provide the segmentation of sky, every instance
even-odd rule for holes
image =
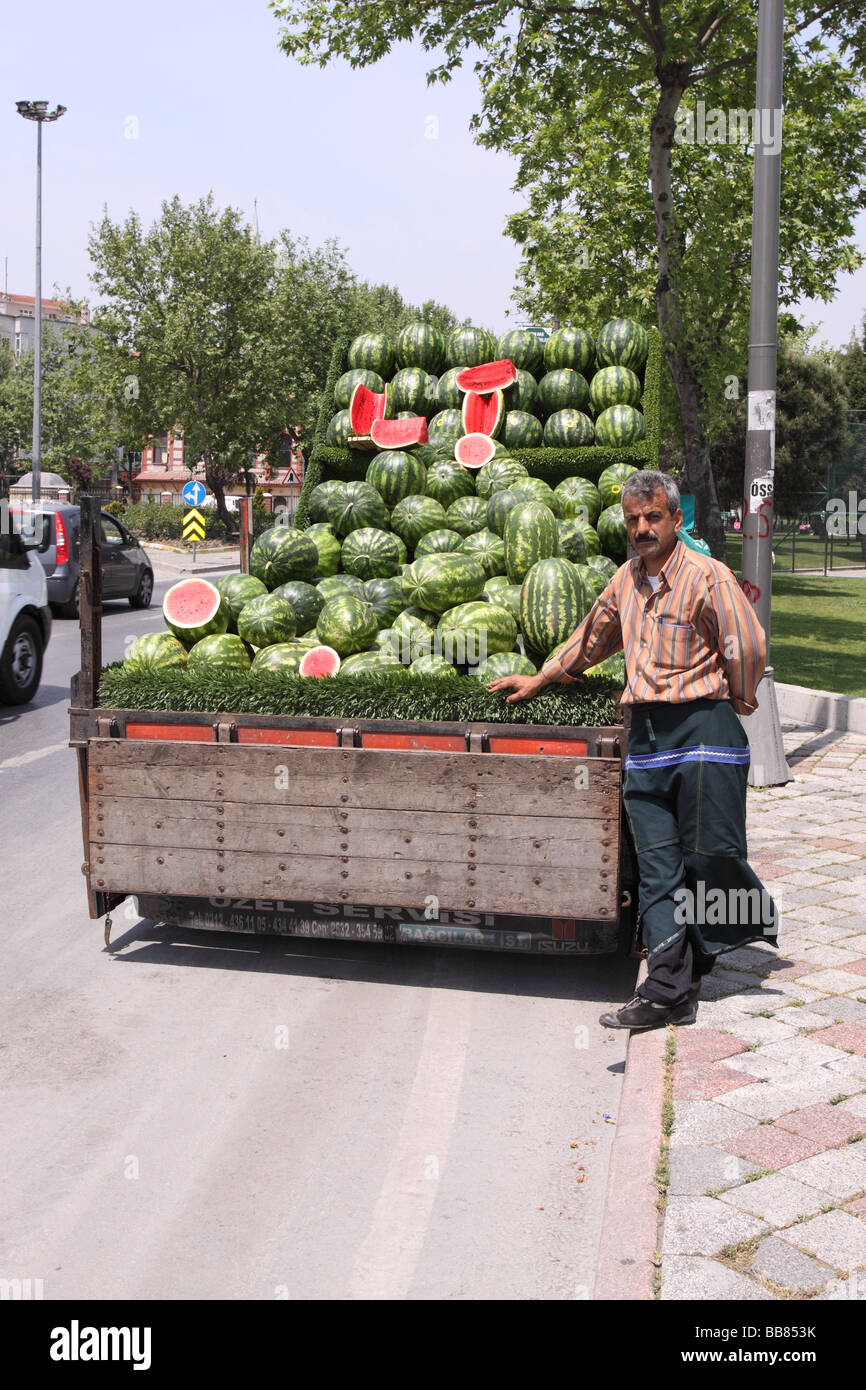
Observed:
[[[105,205],[116,223],[135,210],[146,227],[159,215],[161,202],[176,195],[189,204],[212,191],[218,206],[233,205],[252,218],[255,198],[262,238],[272,238],[284,228],[317,244],[336,237],[358,277],[397,286],[411,304],[435,298],[459,315],[501,333],[522,319],[511,299],[520,251],[502,232],[505,217],[523,204],[512,191],[515,161],[473,145],[468,126],[479,99],[472,71],[461,71],[448,86],[427,88],[425,54],[405,44],[373,68],[355,73],[342,61],[324,70],[303,68],[277,49],[278,22],[264,0],[150,0],[147,5],[114,5],[107,0],[41,0],[40,4],[10,6],[3,19],[4,57],[0,106],[0,185],[4,189],[0,247],[0,284],[14,292],[34,293],[35,125],[18,117],[14,101],[46,99],[69,109],[43,132],[43,295],[49,296],[55,283],[93,301],[87,240]],[[817,338],[844,346],[866,312],[866,268],[840,280],[834,303],[801,306],[801,317],[818,326]],[[866,215],[858,223],[858,244],[866,250]]]

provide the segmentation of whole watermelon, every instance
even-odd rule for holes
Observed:
[[[592,605],[592,600],[573,565],[563,558],[551,557],[536,562],[526,573],[521,590],[520,609],[520,626],[528,647],[546,656],[553,648],[571,635],[586,615]]]
[[[617,572],[619,566],[614,560],[606,556],[598,554],[589,556],[586,563],[589,570],[597,573],[604,579],[605,585],[610,581]]]
[[[602,500],[596,485],[587,479],[572,476],[561,481],[554,490],[556,495],[561,499],[564,518],[581,516],[590,525],[594,525],[602,509]]]
[[[539,448],[543,442],[543,429],[540,421],[529,413],[517,410],[511,410],[506,413],[498,436],[507,448]]]
[[[580,516],[572,518],[581,529],[585,545],[588,558],[601,553],[601,542],[597,532],[592,525],[583,522]]]
[[[455,553],[460,551],[464,539],[458,532],[447,529],[440,529],[427,533],[418,540],[415,549],[415,559],[434,553]]]
[[[276,526],[264,532],[255,541],[250,552],[250,572],[271,590],[293,579],[308,579],[313,578],[319,564],[319,552],[314,542],[307,533],[288,526]]]
[[[412,612],[407,610],[400,613],[392,624],[391,650],[402,663],[407,666],[422,656],[433,654],[434,637],[429,623]]]
[[[326,578],[318,583],[317,588],[325,603],[336,597],[341,597],[347,594],[362,599],[364,582],[354,576],[346,574],[338,574]]]
[[[554,331],[544,346],[544,365],[548,371],[569,367],[585,376],[592,367],[595,360],[595,344],[592,334],[587,330],[576,327],[564,327]]]
[[[640,380],[630,368],[622,366],[609,366],[601,369],[594,374],[590,388],[590,402],[596,415],[612,406],[619,405],[637,406],[640,402],[642,391]]]
[[[524,656],[513,652],[497,652],[478,665],[473,674],[481,680],[494,680],[504,676],[517,674],[533,676],[537,674],[537,667]]]
[[[499,339],[496,354],[498,358],[510,360],[515,367],[535,376],[541,371],[543,360],[543,351],[537,335],[525,329],[518,328],[509,331]]]
[[[346,484],[338,480],[329,480],[315,486],[310,493],[308,504],[308,514],[312,523],[326,523],[328,518],[328,499],[342,490]]]
[[[378,620],[372,606],[348,594],[346,597],[337,597],[326,602],[319,616],[316,629],[320,642],[336,651],[341,658],[367,649],[372,644],[379,626]]]
[[[129,670],[153,670],[178,668],[187,666],[188,656],[187,648],[170,632],[163,631],[144,634],[131,643],[125,658],[124,665]]]
[[[437,404],[440,411],[451,409],[461,411],[464,393],[456,383],[457,374],[469,364],[463,363],[447,370],[438,378],[437,393]]]
[[[436,554],[421,557],[408,567],[402,578],[403,595],[408,604],[437,614],[478,597],[483,591],[486,575],[482,564],[478,558],[452,554]]]
[[[420,368],[426,373],[438,374],[445,363],[445,339],[436,327],[424,321],[416,321],[407,325],[398,333],[395,343],[395,354],[397,363],[400,368]]]
[[[575,563],[584,563],[587,557],[587,552],[585,536],[583,529],[573,517],[557,521],[557,554]]]
[[[385,387],[385,382],[377,372],[361,367],[357,367],[349,370],[342,375],[335,384],[334,393],[334,403],[338,410],[348,409],[354,389],[358,384],[362,384],[375,393],[379,394],[383,392]]]
[[[237,619],[243,607],[254,598],[269,593],[266,584],[251,574],[234,574],[220,579],[215,582],[229,610],[229,620],[227,631],[231,633],[237,633]]]
[[[628,536],[622,506],[618,503],[603,509],[598,521],[597,530],[602,549],[612,558],[625,559],[627,552]]]
[[[296,636],[297,620],[294,610],[289,602],[272,593],[254,598],[241,609],[237,621],[238,635],[244,641],[258,648],[292,640]]]
[[[343,409],[336,413],[331,419],[327,425],[324,442],[327,447],[346,447],[350,432],[350,413],[348,409]]]
[[[316,547],[318,559],[316,567],[311,578],[317,580],[336,575],[339,569],[341,553],[341,543],[330,523],[322,522],[309,527],[305,533]]]
[[[507,576],[512,583],[521,583],[532,565],[542,559],[555,556],[557,548],[556,518],[548,507],[536,501],[527,501],[512,508],[507,517],[504,530],[504,538]]]
[[[532,414],[539,414],[538,405],[538,388],[534,375],[528,371],[517,368],[517,380],[504,391],[506,411],[517,411]]]
[[[487,505],[483,498],[475,496],[464,496],[454,501],[447,510],[444,524],[450,529],[458,532],[464,537],[486,528],[487,518]]]
[[[386,450],[377,454],[371,462],[366,472],[366,482],[379,493],[388,508],[392,508],[406,496],[426,492],[427,470],[421,459],[406,451]]]
[[[590,387],[583,375],[568,366],[547,372],[538,384],[537,392],[538,414],[546,418],[561,410],[571,410],[584,411],[590,396]]]
[[[626,463],[616,463],[605,469],[601,474],[598,481],[598,489],[602,506],[607,508],[621,501],[623,486],[629,477],[638,471],[634,466]]]
[[[409,551],[414,551],[419,539],[428,532],[440,529],[446,525],[446,513],[442,505],[433,498],[426,495],[410,495],[399,502],[391,514],[391,526]]]
[[[518,498],[533,499],[539,501],[551,511],[555,517],[561,518],[564,509],[562,501],[544,480],[533,476],[529,476],[512,485],[510,489]]]
[[[366,333],[355,338],[348,349],[347,359],[349,368],[366,368],[376,373],[385,381],[391,380],[394,370],[394,347],[390,340],[383,333]]]
[[[648,355],[648,337],[645,329],[634,321],[627,318],[612,319],[602,327],[598,335],[596,343],[596,354],[599,367],[612,366],[622,366],[630,368],[636,372],[642,368]]]
[[[366,482],[354,481],[346,484],[342,493],[328,499],[329,520],[338,537],[344,538],[354,530],[366,527],[376,527],[382,530],[388,530],[390,526],[387,507],[376,489]]]
[[[511,509],[523,501],[510,487],[492,493],[488,500],[486,518],[487,528],[503,538],[506,520]]]
[[[428,430],[428,440],[435,447],[446,446],[452,451],[457,441],[464,433],[463,422],[461,410],[454,408],[441,410],[433,416],[429,423]]]
[[[474,601],[458,605],[443,613],[438,623],[437,634],[443,656],[458,665],[476,666],[494,652],[509,651],[513,648],[518,632],[517,623],[512,613],[506,608],[497,604],[483,601]]]
[[[569,448],[586,447],[593,444],[595,436],[594,426],[589,416],[579,410],[570,408],[557,410],[550,415],[544,427],[543,440],[545,446],[555,448]]]
[[[473,327],[466,327],[453,330],[446,342],[446,361],[450,367],[464,366],[469,367],[481,365],[496,360],[496,339],[484,329]]]
[[[407,558],[406,546],[397,534],[372,527],[363,527],[351,532],[342,543],[342,564],[345,571],[365,581],[377,578],[386,578],[396,575]]]
[[[465,468],[453,461],[442,460],[428,467],[425,491],[445,508],[449,507],[458,497],[472,495],[475,491],[475,483],[473,477]]]
[[[324,596],[316,586],[302,581],[291,581],[273,590],[273,597],[283,599],[291,605],[295,615],[297,633],[305,634],[314,628],[325,601]]]
[[[405,607],[401,574],[386,578],[376,578],[365,582],[363,586],[362,597],[373,609],[379,623],[387,627]]]
[[[528,477],[528,472],[525,466],[517,460],[506,456],[495,457],[479,469],[476,478],[476,491],[478,496],[488,499],[494,492],[507,489],[522,479]]]
[[[425,414],[429,398],[429,378],[427,373],[419,367],[407,367],[397,372],[390,384],[391,399],[395,412],[409,412],[414,415]]]
[[[485,528],[466,537],[463,541],[461,549],[462,553],[481,562],[486,580],[497,575],[505,575],[506,569],[504,541],[494,532]]]
[[[384,674],[388,672],[397,672],[403,670],[402,664],[396,661],[387,649],[378,648],[374,650],[366,650],[351,656],[341,663],[339,677],[367,674]]]
[[[458,675],[456,667],[441,656],[432,654],[420,656],[412,662],[408,669],[410,675],[418,677],[424,676],[445,677]]]
[[[228,669],[249,670],[252,659],[248,647],[239,635],[225,633],[211,635],[200,640],[189,651],[187,669]]]
[[[489,601],[509,609],[518,623],[520,619],[519,606],[522,586],[509,584],[506,576],[494,576],[493,579],[501,578],[505,580],[504,586],[495,590],[490,590],[490,580],[484,592]]]
[[[303,656],[312,646],[318,644],[317,639],[315,644],[296,641],[277,644],[260,649],[254,656],[250,670],[252,674],[262,674],[273,673],[291,676],[298,674],[298,667]]]

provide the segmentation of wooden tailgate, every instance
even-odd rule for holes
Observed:
[[[616,921],[618,915],[621,759],[492,752],[400,751],[373,748],[283,747],[232,743],[144,742],[99,737],[88,741],[88,855],[93,886],[102,892],[277,899],[422,907],[434,896],[440,908]]]

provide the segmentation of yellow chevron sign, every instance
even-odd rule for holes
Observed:
[[[203,540],[205,536],[205,518],[197,508],[193,508],[185,513],[183,524],[182,533],[184,540],[199,541]]]

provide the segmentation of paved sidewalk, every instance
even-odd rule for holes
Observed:
[[[749,859],[781,909],[780,951],[756,943],[723,957],[704,986],[696,1026],[666,1030],[676,1047],[666,1209],[659,1225],[660,1297],[664,1300],[866,1299],[866,773],[866,736],[785,726],[785,748],[796,781],[779,788],[748,791]]]

